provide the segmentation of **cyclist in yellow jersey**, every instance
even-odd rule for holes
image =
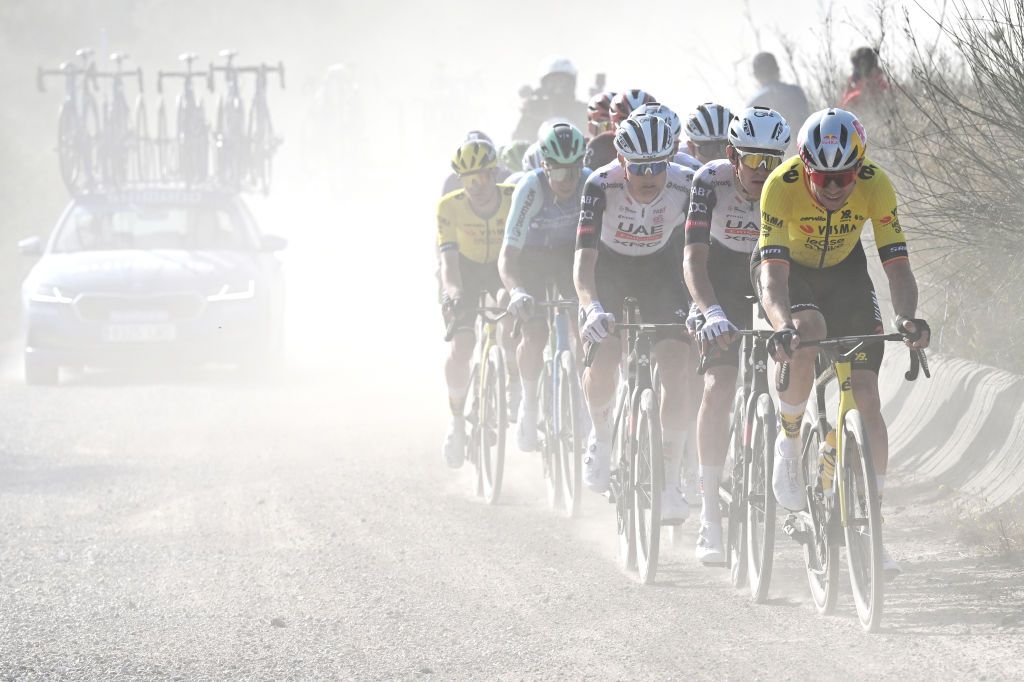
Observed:
[[[446,324],[454,322],[457,331],[452,338],[445,369],[452,415],[443,450],[445,462],[452,468],[460,467],[464,459],[466,439],[464,416],[464,405],[470,382],[470,363],[475,341],[473,316],[465,312],[476,307],[480,293],[487,291],[501,307],[508,304],[498,273],[497,260],[511,203],[514,186],[496,182],[497,153],[493,145],[484,139],[466,140],[457,150],[452,161],[453,170],[459,175],[464,188],[445,195],[437,205],[438,245],[441,261],[442,309]],[[506,352],[511,376],[518,376],[508,332],[503,330],[501,340]]]
[[[888,281],[898,329],[915,337],[907,344],[914,348],[927,348],[931,331],[924,320],[915,319],[919,292],[908,258],[906,243],[898,218],[895,192],[885,172],[865,157],[867,137],[862,125],[852,113],[835,108],[818,111],[807,119],[798,136],[799,156],[777,168],[767,179],[761,195],[761,228],[758,246],[751,259],[752,277],[763,307],[775,331],[770,344],[775,360],[791,360],[791,375],[788,389],[780,393],[780,417],[783,427],[776,442],[772,489],[780,505],[795,511],[805,508],[803,472],[799,462],[799,438],[804,409],[812,387],[816,347],[800,347],[801,340],[882,332],[882,324],[860,237],[866,222],[871,220],[878,250]],[[864,420],[873,454],[879,494],[883,492],[888,456],[887,429],[881,414],[877,380],[884,345],[874,343],[855,357],[852,376],[854,397]],[[883,568],[891,575],[899,572],[898,564],[883,550]]]

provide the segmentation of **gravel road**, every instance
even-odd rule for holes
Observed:
[[[0,520],[0,679],[354,679],[471,678],[615,679],[1022,678],[1024,672],[1024,575],[1019,566],[990,548],[956,544],[948,504],[917,504],[914,489],[890,480],[886,531],[893,553],[904,562],[905,574],[891,587],[881,634],[862,634],[847,593],[834,617],[818,617],[810,604],[796,545],[781,536],[770,603],[758,606],[729,586],[725,570],[700,567],[693,558],[693,521],[684,546],[666,549],[656,585],[643,587],[616,566],[613,513],[603,498],[586,499],[583,519],[568,521],[548,511],[535,457],[511,451],[503,500],[491,508],[472,497],[468,471],[446,471],[438,454],[445,420],[439,343],[432,335],[422,348],[390,336],[352,349],[366,322],[388,324],[385,313],[371,303],[346,309],[347,325],[327,324],[302,295],[324,285],[293,272],[296,323],[290,372],[278,384],[251,383],[228,372],[76,375],[60,388],[26,388],[19,383],[13,354],[0,386]],[[296,260],[326,258],[296,247]],[[406,283],[377,294],[390,296]]]

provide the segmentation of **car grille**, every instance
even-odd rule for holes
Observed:
[[[78,297],[74,303],[76,311],[82,319],[103,322],[127,319],[176,320],[195,318],[201,314],[205,302],[203,298],[196,294],[174,294],[143,296],[93,295],[85,294]]]

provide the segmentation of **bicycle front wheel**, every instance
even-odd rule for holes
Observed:
[[[744,388],[737,389],[734,401],[729,433],[728,450],[726,461],[730,467],[731,474],[727,489],[731,496],[727,517],[728,524],[726,549],[729,563],[731,584],[735,587],[742,587],[747,581],[746,506],[745,484],[747,467],[749,458],[744,445],[744,437],[746,422],[746,407],[744,397]]]
[[[556,408],[558,416],[557,427],[557,443],[561,488],[562,507],[570,518],[577,516],[581,507],[582,489],[581,435],[577,421],[581,391],[574,357],[570,351],[563,351],[559,354],[556,368],[559,373],[558,392]]]
[[[753,600],[760,604],[766,600],[772,573],[775,532],[776,502],[772,486],[774,451],[777,429],[775,410],[769,394],[762,393],[749,403],[747,408],[753,410],[754,420],[750,461],[746,474],[746,495],[747,511],[746,520],[748,581]]]
[[[806,573],[811,594],[817,611],[822,614],[829,614],[834,610],[839,590],[839,544],[836,529],[836,507],[831,491],[822,490],[819,471],[819,449],[822,437],[818,427],[806,426],[804,436],[802,454],[802,464],[807,482],[815,482],[812,489],[808,511],[810,523],[806,530],[808,534],[803,546]]]
[[[636,546],[636,529],[633,520],[633,484],[631,474],[633,440],[630,428],[630,411],[632,404],[631,396],[621,395],[617,413],[615,433],[611,462],[614,467],[610,484],[613,492],[616,509],[616,520],[620,562],[625,570],[635,570],[637,565]]]
[[[846,414],[844,422],[844,440],[843,469],[840,474],[847,517],[845,529],[847,563],[858,617],[864,630],[874,633],[880,624],[883,608],[883,581],[881,561],[882,546],[881,516],[872,456],[859,410],[852,410]]]
[[[503,474],[507,425],[506,388],[506,373],[504,355],[501,347],[496,345],[490,348],[484,378],[483,402],[481,406],[479,437],[479,448],[484,500],[489,504],[495,504],[500,496]]]
[[[557,418],[555,412],[557,408],[556,390],[554,376],[557,371],[554,360],[546,360],[540,379],[540,413],[543,417],[543,441],[541,449],[541,457],[542,471],[550,505],[557,510],[562,507],[562,490],[559,445],[559,435],[557,431]]]
[[[649,584],[655,581],[659,554],[661,519],[661,494],[663,485],[664,471],[662,434],[658,401],[652,389],[646,389],[640,394],[636,440],[631,467],[633,486],[633,516],[636,528],[636,543],[637,565],[640,579],[643,584]]]

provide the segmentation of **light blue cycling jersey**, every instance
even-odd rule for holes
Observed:
[[[571,245],[575,243],[582,194],[585,183],[592,171],[584,167],[575,192],[564,200],[557,200],[549,185],[543,169],[530,170],[517,182],[506,224],[504,243],[517,248],[547,248]]]

